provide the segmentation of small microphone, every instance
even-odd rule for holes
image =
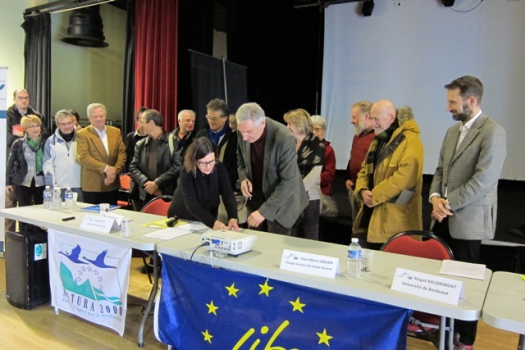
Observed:
[[[176,216],[171,218],[166,222],[168,223],[166,223],[168,227],[174,227],[178,220],[178,216],[177,218]]]

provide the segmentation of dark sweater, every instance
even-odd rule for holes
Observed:
[[[237,207],[234,194],[229,182],[228,174],[225,165],[219,162],[211,174],[205,175],[198,168],[195,174],[186,172],[185,168],[181,169],[178,185],[174,193],[172,202],[168,212],[169,217],[176,216],[183,219],[193,219],[201,222],[212,229],[217,218],[220,201],[221,196],[224,202],[228,215],[228,219],[237,218]]]

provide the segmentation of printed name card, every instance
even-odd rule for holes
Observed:
[[[124,218],[124,216],[108,212],[103,212],[99,214],[101,216],[114,219],[114,224],[113,222],[112,229],[115,230],[120,230],[120,226],[123,218]]]
[[[460,299],[464,297],[464,290],[462,281],[451,279],[401,268],[397,268],[394,277],[391,288],[393,290],[413,295],[454,305],[457,305]]]
[[[110,217],[100,216],[86,215],[82,221],[80,228],[83,229],[100,232],[105,233],[109,233],[116,219]]]
[[[339,262],[338,258],[326,256],[307,253],[284,249],[281,260],[280,269],[306,274],[330,278],[335,278],[336,273],[340,272]]]

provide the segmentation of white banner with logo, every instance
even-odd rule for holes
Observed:
[[[120,246],[49,229],[48,234],[49,262],[49,268],[51,292],[51,304],[58,310],[66,311],[91,322],[108,327],[118,332],[122,336],[125,328],[125,324],[130,265],[131,261],[131,249]]]

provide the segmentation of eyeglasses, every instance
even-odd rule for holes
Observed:
[[[59,126],[70,126],[74,124],[74,122],[66,122],[62,123],[58,123]]]
[[[17,99],[18,100],[29,100],[29,96],[24,96],[26,97],[22,96],[18,96]]]
[[[206,167],[213,166],[216,162],[216,160],[212,160],[212,161],[205,162],[197,161],[197,165],[202,167]]]
[[[41,128],[41,125],[32,125],[28,126],[28,129],[39,128]]]
[[[220,119],[224,118],[227,116],[215,117],[211,117],[207,115],[206,114],[206,118],[210,121],[216,121]]]
[[[317,127],[312,129],[314,130],[312,131],[319,132],[323,131],[323,128]]]

